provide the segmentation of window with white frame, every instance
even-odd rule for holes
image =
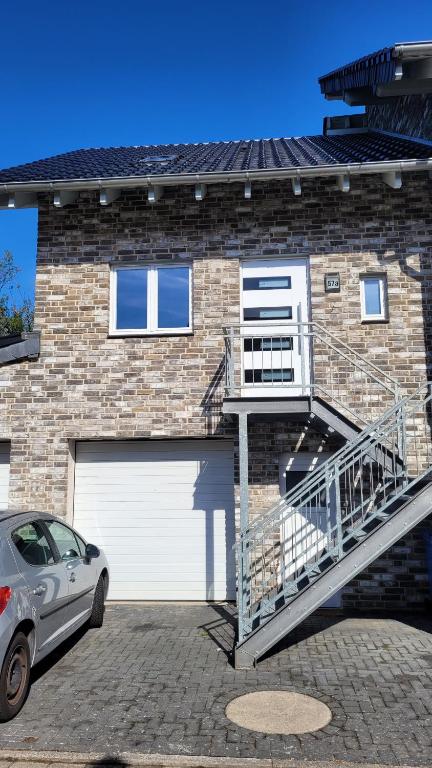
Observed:
[[[387,278],[385,274],[369,274],[360,276],[361,308],[361,317],[363,321],[382,321],[387,320]]]
[[[111,307],[110,328],[111,334],[128,335],[175,333],[186,333],[192,331],[191,312],[191,267],[187,265],[151,265],[145,266],[135,265],[133,266],[114,266],[111,271]]]

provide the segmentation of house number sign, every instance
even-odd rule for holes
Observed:
[[[329,293],[330,292],[340,292],[340,273],[325,273],[325,292]]]

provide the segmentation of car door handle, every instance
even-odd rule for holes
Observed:
[[[74,582],[75,582],[76,578],[75,574],[76,573],[72,572],[69,577],[69,581]]]
[[[41,584],[40,584],[35,588],[33,590],[33,594],[39,596],[43,594],[47,591],[47,587],[45,585]]]

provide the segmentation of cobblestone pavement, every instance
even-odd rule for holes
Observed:
[[[267,758],[263,759],[251,758],[239,758],[192,756],[181,756],[159,755],[155,753],[123,753],[115,757],[108,758],[108,763],[104,754],[93,753],[43,752],[35,752],[18,750],[4,753],[5,757],[0,754],[0,768],[352,768],[356,764],[351,761],[310,761],[301,759],[283,758]],[[405,768],[401,766],[391,766],[383,763],[379,764],[375,763],[371,764],[362,762],[360,768]]]
[[[24,709],[14,721],[0,726],[0,746],[5,749],[88,751],[112,755],[129,752],[257,758],[292,758],[310,760],[334,760],[402,765],[432,766],[432,620],[348,619],[315,616],[303,624],[278,651],[260,662],[254,671],[234,671],[229,656],[233,634],[232,609],[225,606],[111,605],[107,610],[104,628],[80,633],[34,670],[32,689]],[[319,732],[302,736],[269,736],[241,729],[225,718],[225,707],[232,698],[247,692],[267,689],[291,690],[315,696],[329,705],[334,715],[331,724]]]

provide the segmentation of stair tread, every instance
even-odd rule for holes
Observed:
[[[363,528],[372,518],[372,514],[371,516],[362,521],[361,523],[355,526],[350,526],[345,530],[349,533],[364,532]]]
[[[321,573],[321,570],[319,566],[317,565],[313,565],[315,566],[306,566],[305,569],[305,573],[309,575],[310,574]]]

